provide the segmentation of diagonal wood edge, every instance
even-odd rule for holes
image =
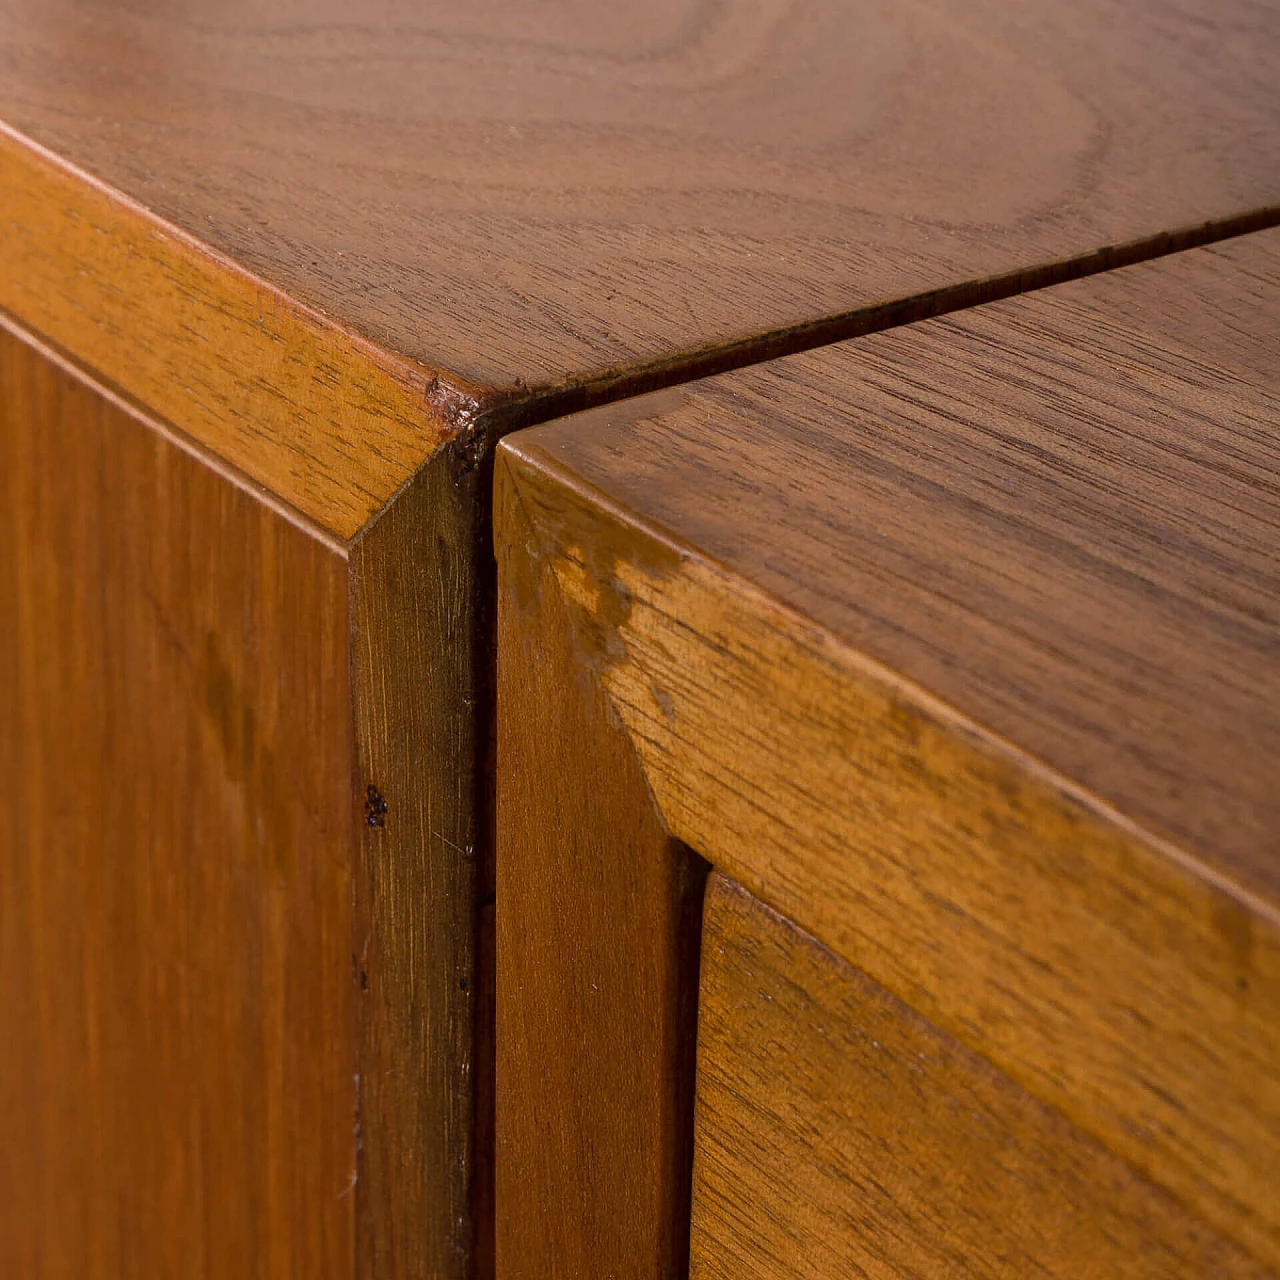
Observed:
[[[763,1280],[783,1274],[802,1280],[824,1280],[834,1274],[946,1277],[950,1280],[1077,1280],[1084,1276],[1151,1280],[1276,1280],[1276,1274],[1066,1120],[731,880],[713,873],[707,885],[700,995],[696,1140],[690,1276],[694,1280]]]
[[[0,307],[0,330],[10,334],[40,354],[45,360],[92,387],[96,395],[145,423],[151,431],[183,452],[199,459],[202,465],[217,473],[228,484],[243,491],[345,558],[350,554],[351,544],[315,522],[271,491],[256,482],[168,422],[152,414],[147,408],[56,347],[26,328],[4,309]]]
[[[537,474],[544,502],[528,505],[548,566],[575,611],[578,643],[628,733],[671,832],[951,1034],[976,1050],[1274,1266],[1280,1258],[1280,1210],[1272,1182],[1280,1151],[1280,922],[1275,908],[1205,870],[1195,859],[1154,839],[1095,799],[624,509],[530,442],[516,437],[499,451],[524,472]]]
[[[484,436],[806,349],[961,309],[1276,225],[1280,207],[1266,206],[1025,267],[770,330],[745,333],[643,361],[578,374],[554,385],[490,387],[399,357],[297,301],[140,205],[0,121],[0,307],[336,535],[349,540],[381,509],[441,442],[459,436],[468,451],[488,448]],[[496,408],[506,415],[485,425],[479,419]]]
[[[0,307],[309,517],[337,537],[350,540],[442,442],[468,430],[481,409],[480,390],[397,359],[291,299],[139,206],[0,123]]]
[[[704,866],[673,840],[663,824],[628,736],[577,652],[573,628],[525,511],[528,487],[498,457],[495,480],[495,530],[499,583],[497,878],[496,1263],[499,1277],[679,1276],[687,1266],[698,960]]]

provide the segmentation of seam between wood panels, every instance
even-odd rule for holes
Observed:
[[[867,305],[796,324],[720,341],[633,366],[619,366],[560,384],[536,388],[520,401],[505,401],[486,411],[485,417],[497,426],[497,436],[587,409],[875,333],[1116,270],[1280,226],[1280,205],[1263,207],[1229,217],[1162,232],[1046,263]]]
[[[464,428],[446,443],[456,451],[455,468],[462,473],[478,467],[486,480],[492,476],[492,454],[498,443],[510,435],[563,417],[625,404],[639,398],[740,369],[765,364],[781,358],[970,309],[1279,227],[1280,206],[1270,206],[1242,214],[1095,250],[1085,254],[864,307],[796,325],[715,343],[657,360],[618,367],[558,385],[533,389],[519,398],[509,389],[493,392],[487,401],[475,400],[465,414]],[[382,511],[371,514],[370,525],[376,522]]]
[[[340,326],[9,126],[0,123],[0,217],[9,221],[9,233],[0,242],[0,304],[123,390],[340,538],[352,539],[391,502],[436,447],[456,439],[461,468],[483,466],[495,440],[513,430],[599,405],[1280,225],[1280,206],[1259,209],[1098,249],[1056,261],[709,344],[654,360],[641,360],[536,389],[479,387],[447,372],[411,362]]]

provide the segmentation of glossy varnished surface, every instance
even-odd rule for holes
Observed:
[[[1280,232],[1267,232],[704,382],[658,401],[604,409],[521,437],[617,500],[768,592],[1249,888],[1280,899],[1280,796],[1274,764],[1280,756],[1280,444]]]
[[[354,8],[337,0],[141,6],[117,0],[14,0],[0,8],[0,116],[277,285],[391,350],[485,386],[554,385],[701,347],[1058,260],[1279,203],[1276,61],[1280,29],[1271,10],[1246,3],[1089,0],[1021,6],[917,3],[666,0],[639,8],[566,0],[532,6],[507,0],[461,6],[380,0]]]
[[[7,783],[0,809],[0,1006],[0,1273],[12,1277],[339,1276],[350,1273],[356,1157],[351,940],[352,766],[348,664],[346,556],[8,330],[0,330],[0,769]]]

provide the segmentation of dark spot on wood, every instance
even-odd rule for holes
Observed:
[[[489,451],[491,440],[487,424],[460,414],[456,419],[456,433],[451,443],[454,479],[456,484],[479,467],[485,460]]]
[[[365,813],[367,825],[372,828],[384,828],[386,824],[386,817],[388,810],[388,804],[375,784],[371,783],[367,785],[365,805]]]

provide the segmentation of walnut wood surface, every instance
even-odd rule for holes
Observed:
[[[296,524],[226,473],[6,328],[0,336],[0,767],[7,787],[0,811],[0,1175],[0,1273],[11,1277],[338,1276],[350,1271],[355,1163],[351,973],[351,752],[345,550]]]
[[[1047,264],[1280,204],[1276,66],[1280,29],[1270,8],[1239,0],[1038,0],[1013,12],[997,0],[956,7],[942,3],[659,0],[640,9],[575,0],[532,6],[513,0],[464,5],[296,0],[144,6],[113,0],[12,0],[0,9],[0,117],[288,293],[385,348],[471,383],[513,391],[567,385],[689,353]]]
[[[353,859],[355,918],[351,965],[358,991],[355,1029],[358,1144],[355,1274],[360,1277],[484,1277],[492,1273],[493,1231],[493,830],[493,575],[488,522],[490,477],[468,452],[463,434],[438,447],[348,547],[350,572],[352,713],[359,840]]]
[[[53,1163],[40,1179],[7,1165],[0,1183],[37,1236],[15,1231],[13,1249],[51,1275],[108,1267],[137,1222],[193,1218],[152,1249],[180,1251],[182,1267],[138,1258],[139,1275],[186,1269],[185,1248],[207,1260],[211,1274],[350,1274],[373,1276],[467,1276],[491,1268],[491,975],[484,956],[486,812],[488,577],[482,574],[480,474],[442,447],[352,545],[303,524],[277,499],[71,373],[57,375],[75,391],[30,391],[42,359],[11,338],[0,385],[10,514],[0,601],[7,661],[0,731],[12,777],[34,776],[34,812],[61,812],[51,839],[13,789],[0,810],[3,873],[14,875],[12,946],[31,945],[27,930],[87,931],[97,948],[79,985],[56,966],[33,977],[30,1009],[17,995],[0,1013],[13,1071],[4,1100],[6,1131]],[[84,867],[117,877],[104,911],[124,912],[122,927],[95,917],[92,901],[29,906],[44,877],[82,894]],[[77,1074],[40,1076],[44,1056],[75,1053],[68,1036],[98,1034],[110,1022],[111,1055]],[[168,932],[152,937],[153,878],[191,874],[189,862],[228,866],[181,886]],[[307,879],[246,878],[282,839],[332,896],[316,906]],[[255,755],[226,765],[207,746],[206,719],[226,714],[232,746]],[[129,1016],[131,964],[162,972],[161,991]],[[83,1128],[100,1108],[111,1120],[95,1162],[76,1163]],[[264,982],[276,984],[264,1031],[271,1071],[251,1042]],[[210,693],[238,700],[228,709],[204,706],[204,667],[183,669],[185,653],[212,667]],[[210,1066],[186,1091],[181,1077],[208,1040]],[[37,1036],[38,1013],[68,1022],[55,1044]],[[312,550],[338,577],[322,599]],[[50,1239],[62,1213],[96,1223]],[[322,1192],[336,1149],[345,1154],[336,1189]],[[62,771],[70,800],[44,799]],[[39,1116],[39,1132],[21,1126],[24,1108]],[[165,1155],[168,1133],[190,1134]],[[205,601],[206,578],[222,593]]]
[[[692,1229],[692,1280],[854,1277],[1118,1277],[1266,1277],[1270,1272],[1067,1122],[736,885],[716,874],[707,882],[701,974]]]
[[[0,242],[0,303],[33,331],[48,336],[88,367],[332,533],[349,540],[387,503],[428,455],[465,425],[470,397],[431,382],[429,373],[379,352],[130,202],[0,127],[0,204],[7,228]]]
[[[649,414],[632,402],[523,437],[606,493],[1106,800],[1136,821],[1194,852],[1214,869],[1280,905],[1280,551],[1280,231],[1269,231],[710,380],[673,393]]]
[[[1269,234],[782,362],[510,437],[499,449],[503,482],[519,492],[539,559],[572,609],[578,658],[625,728],[668,830],[1271,1265],[1280,1262],[1273,1170],[1280,1161],[1280,927],[1265,773],[1277,720],[1272,435],[1275,388],[1274,237]],[[1210,814],[1183,805],[1180,789],[1198,790]]]
[[[500,548],[498,710],[504,729],[499,742],[496,803],[501,856],[497,863],[496,1273],[505,1277],[676,1276],[686,1273],[698,938],[703,870],[668,837],[628,740],[612,716],[602,691],[581,668],[568,610],[552,575],[540,563],[519,495],[499,480],[496,517]]]
[[[492,1021],[489,966],[480,953],[485,899],[492,899],[490,857],[486,855],[489,729],[487,626],[489,579],[476,579],[481,512],[476,472],[457,477],[450,452],[441,449],[351,549],[352,674],[361,841],[355,872],[357,918],[352,960],[359,985],[357,1059],[361,1140],[357,1205],[357,1275],[380,1277],[488,1275],[492,1267],[491,1152],[487,1095],[491,1090]]]
[[[466,1049],[450,1019],[470,1007],[483,1026],[484,970],[473,971],[485,918],[486,806],[475,789],[488,696],[471,656],[487,644],[484,452],[498,431],[588,402],[1170,249],[1276,219],[1274,20],[1239,0],[1212,6],[1047,5],[1013,17],[995,2],[957,16],[940,6],[744,3],[637,10],[568,4],[538,9],[498,2],[440,12],[385,0],[363,8],[292,1],[171,6],[20,0],[0,7],[0,115],[7,124],[0,147],[0,307],[258,486],[265,509],[295,511],[350,550],[357,816],[371,784],[387,807],[384,841],[369,827],[356,866],[357,941],[382,965],[361,995],[355,1068],[362,1073],[356,1251],[363,1267],[469,1266],[457,1245],[484,1232],[454,1197],[485,1182],[470,1152],[448,1145],[485,1129],[471,1089],[483,1055]],[[390,509],[434,496],[419,533],[388,524],[380,563],[360,559]],[[412,672],[378,665],[440,661],[436,707],[415,700]],[[439,574],[426,567],[432,532],[444,540]],[[425,584],[458,593],[426,604],[411,593]],[[403,594],[377,601],[375,583]],[[416,901],[430,887],[448,902]]]

